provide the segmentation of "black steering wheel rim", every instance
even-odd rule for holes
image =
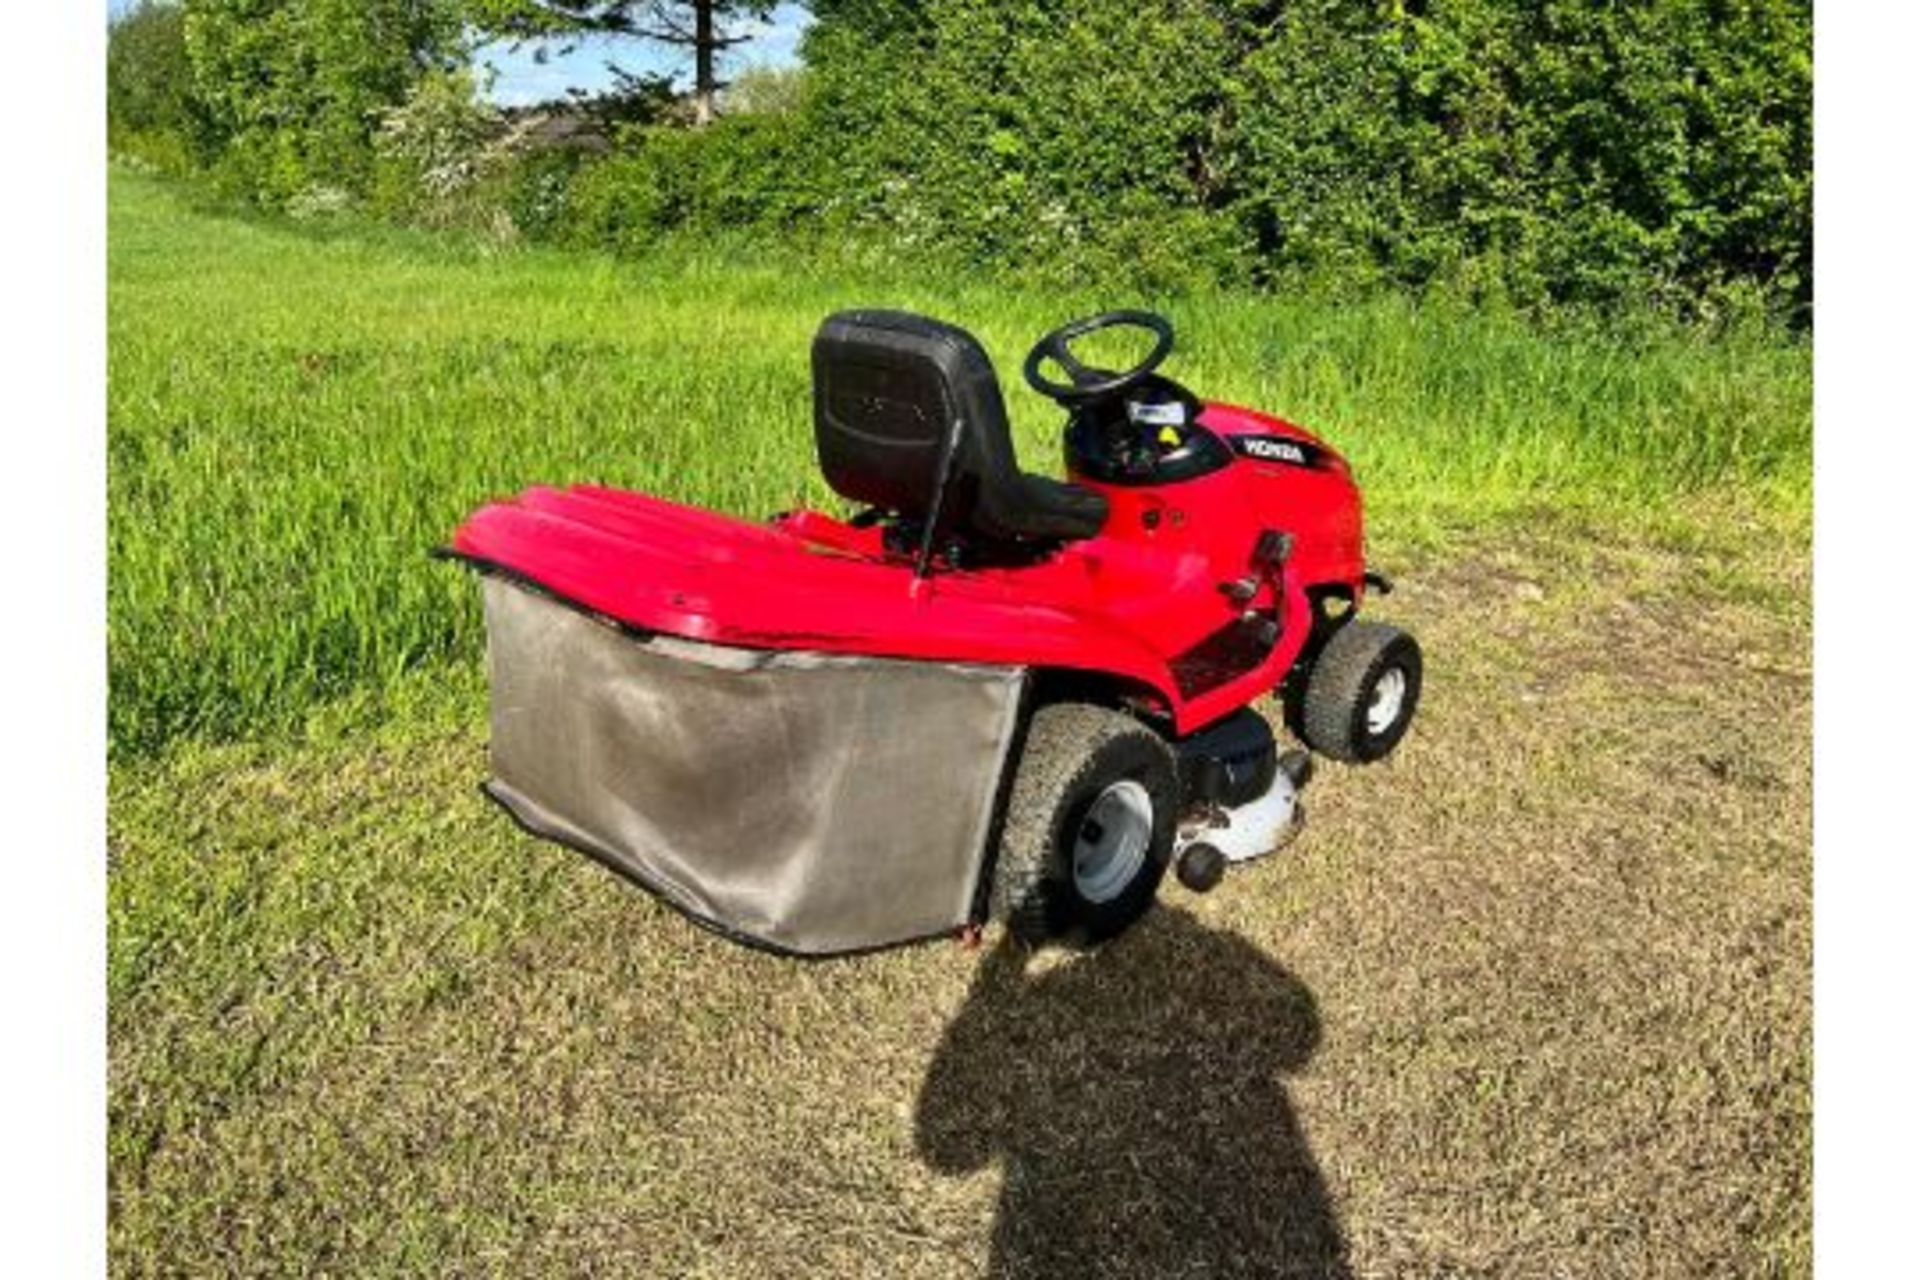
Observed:
[[[1077,406],[1121,394],[1140,383],[1155,371],[1171,352],[1174,344],[1173,325],[1164,317],[1149,311],[1124,309],[1103,312],[1067,323],[1045,334],[1030,350],[1022,366],[1025,379],[1033,389],[1068,407]],[[1074,357],[1069,348],[1074,340],[1115,327],[1138,327],[1155,334],[1155,345],[1142,360],[1129,369],[1118,373],[1089,366]],[[1055,382],[1041,374],[1042,365],[1050,359],[1073,380],[1068,383]]]

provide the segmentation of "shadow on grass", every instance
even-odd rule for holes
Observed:
[[[1302,983],[1242,939],[1206,929],[1185,912],[1161,908],[1101,951],[1052,963],[1004,940],[984,958],[966,1002],[938,1049],[919,1100],[915,1137],[921,1156],[940,1173],[967,1174],[999,1159],[1004,1171],[989,1275],[1062,1277],[1090,1275],[1346,1277],[1346,1247],[1334,1209],[1280,1077],[1304,1066],[1318,1044],[1319,1024],[1313,996]]]

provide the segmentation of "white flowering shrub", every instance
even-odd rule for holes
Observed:
[[[339,187],[313,183],[289,198],[285,207],[288,216],[301,221],[312,221],[336,216],[346,212],[352,207],[353,199],[349,192]]]
[[[404,103],[383,113],[375,139],[376,154],[410,186],[414,211],[432,223],[458,221],[464,211],[464,197],[489,175],[496,159],[490,145],[503,129],[500,112],[482,98],[479,86],[470,70],[463,68],[447,71],[430,71],[417,82]]]

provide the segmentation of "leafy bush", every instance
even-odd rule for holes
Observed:
[[[461,0],[184,0],[184,32],[191,73],[190,86],[220,186],[233,195],[277,206],[316,185],[365,192],[374,176],[373,130],[385,111],[402,103],[417,81],[431,69],[452,69],[463,61]]]
[[[808,77],[804,67],[782,67],[755,66],[746,68],[724,88],[721,99],[722,108],[729,115],[745,115],[792,114],[801,108],[807,91]]]
[[[1811,14],[1809,0],[1652,0],[1600,7],[1581,0],[1293,0],[1283,5],[1225,0],[931,0],[920,6],[873,0],[821,0],[806,47],[812,73],[808,128],[833,140],[838,212],[908,244],[945,243],[982,260],[1079,260],[1092,278],[1131,261],[1137,245],[1159,249],[1149,274],[1351,285],[1441,283],[1525,301],[1706,303],[1763,288],[1779,310],[1803,309],[1811,291]]]
[[[382,187],[393,209],[430,224],[445,225],[463,220],[474,192],[504,160],[490,145],[503,130],[499,111],[481,99],[473,74],[463,68],[449,71],[431,70],[414,83],[404,102],[381,113],[373,148],[382,166]]]
[[[675,231],[707,232],[741,227],[786,230],[820,204],[815,183],[820,167],[805,147],[806,139],[794,117],[776,115],[724,117],[701,131],[665,126],[631,127],[618,134],[614,155],[582,168],[569,189],[563,239],[573,243],[636,252]]]
[[[112,151],[167,173],[185,173],[193,164],[192,145],[196,122],[193,100],[189,92],[189,68],[184,30],[184,13],[178,4],[144,0],[109,24],[106,76],[109,144]]]
[[[1164,230],[1194,223],[1188,215],[1215,202],[1214,180],[1201,158],[1216,123],[1208,113],[1231,66],[1232,42],[1228,22],[1206,5],[1103,0],[1007,4],[991,0],[938,0],[921,8],[874,3],[824,5],[806,46],[816,79],[807,110],[811,130],[836,140],[835,212],[855,224],[880,228],[906,245],[957,249],[979,262],[1086,262],[1108,242],[1164,242]],[[1231,238],[1204,237],[1213,255],[1232,260]]]
[[[515,150],[511,162],[503,168],[489,185],[488,195],[495,200],[518,233],[532,239],[553,241],[565,238],[571,188],[586,158],[579,150],[547,148]]]

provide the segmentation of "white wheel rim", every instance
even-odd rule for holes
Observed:
[[[1099,905],[1118,897],[1134,879],[1145,862],[1153,831],[1153,806],[1151,796],[1141,783],[1128,779],[1112,783],[1092,803],[1074,835],[1072,850],[1072,872],[1076,891],[1085,900]]]
[[[1378,735],[1387,731],[1400,717],[1405,702],[1407,679],[1405,671],[1397,666],[1384,672],[1376,682],[1369,699],[1365,722],[1370,735]]]

